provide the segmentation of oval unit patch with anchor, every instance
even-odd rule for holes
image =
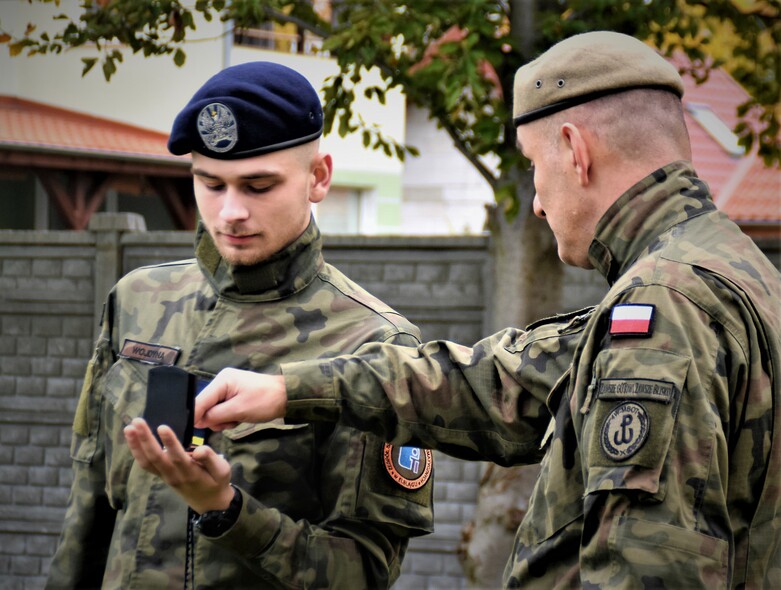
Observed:
[[[641,404],[634,402],[624,402],[613,409],[605,419],[602,427],[601,438],[601,446],[605,454],[611,459],[617,461],[622,461],[632,456],[640,449],[647,439],[650,428],[650,419],[646,410]]]

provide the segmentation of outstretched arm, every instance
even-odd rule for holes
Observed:
[[[508,329],[484,339],[471,348],[448,342],[432,342],[413,348],[375,343],[361,348],[356,355],[282,365],[284,378],[227,369],[196,399],[196,417],[199,426],[221,429],[240,421],[259,422],[285,416],[294,421],[336,421],[399,443],[430,447],[465,459],[487,459],[503,465],[538,460],[539,444],[551,418],[545,404],[550,389],[567,373],[580,336],[593,310],[585,310],[540,322],[527,331]]]

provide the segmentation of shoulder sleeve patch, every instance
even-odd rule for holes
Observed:
[[[679,406],[691,363],[690,358],[670,351],[646,348],[615,348],[601,351],[594,362],[594,395],[583,432],[589,470],[587,491],[622,489],[640,489],[655,494],[659,492],[661,473],[675,430]]]
[[[433,458],[431,450],[408,446],[395,446],[389,443],[385,443],[383,449],[383,463],[388,474],[399,486],[411,490],[415,490],[425,485],[431,477],[433,466]]]
[[[361,518],[399,527],[406,530],[411,537],[433,532],[433,493],[434,475],[432,451],[410,446],[404,447],[388,444],[380,438],[367,433],[361,433],[366,442],[360,466],[360,482],[356,503],[355,514]]]

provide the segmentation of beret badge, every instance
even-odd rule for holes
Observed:
[[[237,123],[232,111],[222,103],[212,103],[205,106],[200,112],[197,119],[197,126],[198,132],[204,143],[210,150],[220,153],[227,152],[233,148],[238,140],[238,134]]]

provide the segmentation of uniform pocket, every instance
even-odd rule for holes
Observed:
[[[359,483],[356,503],[352,510],[353,515],[363,520],[392,524],[406,530],[406,534],[413,536],[431,533],[433,529],[433,513],[432,509],[434,478],[433,454],[431,450],[408,446],[400,447],[392,445],[371,434],[353,432],[350,445],[358,452],[359,463],[349,466],[345,461],[345,469],[349,469]]]
[[[112,507],[119,510],[125,505],[127,482],[134,460],[124,439],[124,427],[134,418],[142,415],[145,407],[147,378],[151,365],[121,358],[114,363],[106,374],[102,386],[104,399],[101,415],[106,466],[106,490]]]
[[[264,431],[268,434],[281,433],[285,431],[301,430],[307,428],[307,424],[285,424],[284,419],[280,418],[268,422],[260,423],[243,423],[232,429],[227,430],[223,432],[224,436],[233,441],[237,441],[247,438]]]
[[[720,589],[728,586],[729,543],[725,540],[712,537],[696,531],[685,529],[668,524],[621,516],[614,519],[608,541],[612,555],[616,556],[620,571],[620,564],[631,564],[631,579],[626,581],[653,580],[654,587],[665,588],[705,588]]]
[[[586,453],[587,478],[586,493],[598,491],[631,490],[646,492],[658,500],[663,499],[662,471],[675,431],[678,408],[691,359],[668,351],[639,348],[606,349],[598,354],[594,367],[594,400],[585,419],[583,447]]]
[[[266,505],[276,508],[297,520],[301,519],[316,520],[322,517],[322,504],[319,498],[318,484],[320,467],[316,459],[318,440],[315,427],[310,424],[287,425],[280,421],[258,424],[242,424],[235,428],[224,431],[222,435],[212,434],[208,443],[226,456],[232,467],[232,482]]]

